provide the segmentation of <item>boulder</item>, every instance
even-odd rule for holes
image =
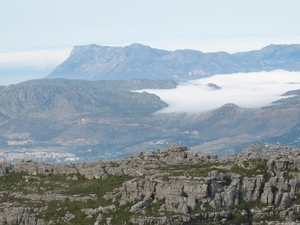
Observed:
[[[141,201],[135,204],[131,207],[130,212],[134,213],[136,212],[140,212],[138,211],[144,210],[148,207],[148,203],[145,201]]]
[[[290,198],[289,193],[286,193],[286,192],[282,194],[281,203],[280,201],[280,206],[285,209],[289,207],[292,203],[292,199]]]

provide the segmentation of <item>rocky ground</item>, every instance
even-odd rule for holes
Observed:
[[[138,155],[114,161],[105,161],[71,164],[56,164],[38,163],[31,161],[20,161],[14,165],[9,162],[3,161],[0,165],[0,224],[22,224],[26,225],[69,224],[185,224],[300,224],[300,149],[293,147],[252,145],[242,151],[238,154],[230,157],[218,159],[216,155],[208,155],[200,152],[192,154],[187,147],[180,145],[172,145],[165,149],[154,152],[142,152]]]

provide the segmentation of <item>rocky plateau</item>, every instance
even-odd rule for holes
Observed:
[[[37,162],[21,160],[14,164],[3,160],[0,165],[1,178],[0,189],[1,200],[0,205],[0,224],[44,225],[49,224],[176,224],[294,224],[300,224],[300,149],[295,147],[274,145],[269,147],[256,144],[244,149],[237,154],[226,158],[219,158],[215,155],[208,155],[202,152],[193,153],[184,145],[171,145],[167,148],[152,152],[141,152],[137,155],[118,160],[68,164],[48,164],[44,162]]]

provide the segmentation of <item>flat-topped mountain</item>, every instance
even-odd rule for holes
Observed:
[[[225,52],[204,53],[200,51],[192,50],[181,50],[171,51],[161,50],[138,44],[134,44],[124,47],[115,47],[94,45],[80,46],[74,47],[68,59],[54,69],[46,78],[54,78],[84,79],[95,80],[107,80],[111,79],[126,80],[135,78],[152,79],[173,79],[177,81],[184,80],[197,79],[210,76],[217,74],[227,74],[241,72],[248,72],[269,71],[277,69],[281,69],[289,71],[300,71],[300,45],[296,44],[290,45],[270,45],[259,50],[229,54]]]

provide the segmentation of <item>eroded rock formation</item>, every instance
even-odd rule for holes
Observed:
[[[31,161],[20,161],[14,165],[6,161],[1,164],[2,183],[11,182],[14,176],[21,175],[10,191],[1,186],[0,224],[55,224],[59,222],[76,224],[83,220],[85,224],[123,224],[127,221],[136,224],[191,224],[200,223],[245,224],[260,224],[260,221],[268,221],[272,224],[290,224],[300,219],[300,152],[298,148],[278,146],[267,147],[259,145],[250,146],[234,156],[219,159],[214,155],[207,155],[200,152],[192,154],[187,147],[180,145],[172,145],[165,149],[151,153],[142,151],[139,155],[113,161],[103,161],[87,163],[63,164],[50,165],[42,162],[38,163]],[[50,212],[54,214],[52,220],[45,216]],[[77,205],[73,209],[69,203]],[[97,188],[101,182],[101,187]]]

